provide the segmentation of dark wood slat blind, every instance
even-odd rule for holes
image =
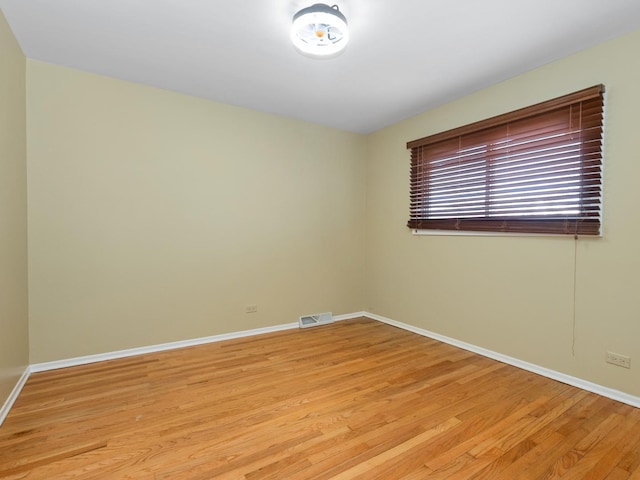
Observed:
[[[575,93],[452,130],[409,142],[407,146],[411,152],[410,216],[408,227],[416,229],[487,231],[530,233],[599,235],[600,231],[602,175],[603,85],[599,85]]]

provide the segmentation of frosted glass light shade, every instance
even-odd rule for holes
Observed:
[[[296,13],[293,17],[291,32],[291,40],[296,48],[305,55],[318,58],[329,58],[337,55],[345,49],[349,39],[347,21],[336,5],[330,6],[323,4],[315,4]]]

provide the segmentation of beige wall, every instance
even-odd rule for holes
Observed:
[[[640,205],[640,151],[637,147],[639,126],[636,115],[640,107],[640,31],[551,64],[370,135],[367,183],[367,308],[375,313],[635,395],[640,395],[640,255],[638,245],[640,226],[635,211]],[[601,83],[606,84],[606,109],[603,238],[580,238],[575,252],[573,238],[541,238],[434,236],[413,236],[405,226],[408,215],[408,184],[409,156],[405,142]],[[606,349],[633,357],[631,371],[604,363]],[[577,256],[575,346],[574,341],[573,302],[574,252]]]
[[[0,10],[0,408],[4,403],[28,364],[27,235],[25,88],[25,58]]]
[[[34,363],[294,322],[303,314],[331,311],[336,315],[359,311],[364,307],[364,267],[365,159],[366,137],[304,123],[30,60],[27,61],[29,215],[30,359]],[[245,314],[245,305],[258,304],[258,313]]]

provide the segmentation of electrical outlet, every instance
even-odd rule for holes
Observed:
[[[255,305],[247,305],[245,308],[245,313],[256,313],[258,310],[258,306],[254,304]]]
[[[606,352],[606,362],[615,365],[625,368],[631,368],[631,360],[629,356],[627,356],[611,352]]]

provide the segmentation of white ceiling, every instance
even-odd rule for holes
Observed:
[[[640,27],[640,0],[330,0],[329,5],[337,3],[349,22],[351,40],[344,54],[330,60],[314,60],[298,54],[289,42],[289,29],[293,13],[316,2],[312,0],[0,0],[0,6],[27,57],[202,97],[208,99],[317,123],[355,132],[368,133],[461,96]]]

